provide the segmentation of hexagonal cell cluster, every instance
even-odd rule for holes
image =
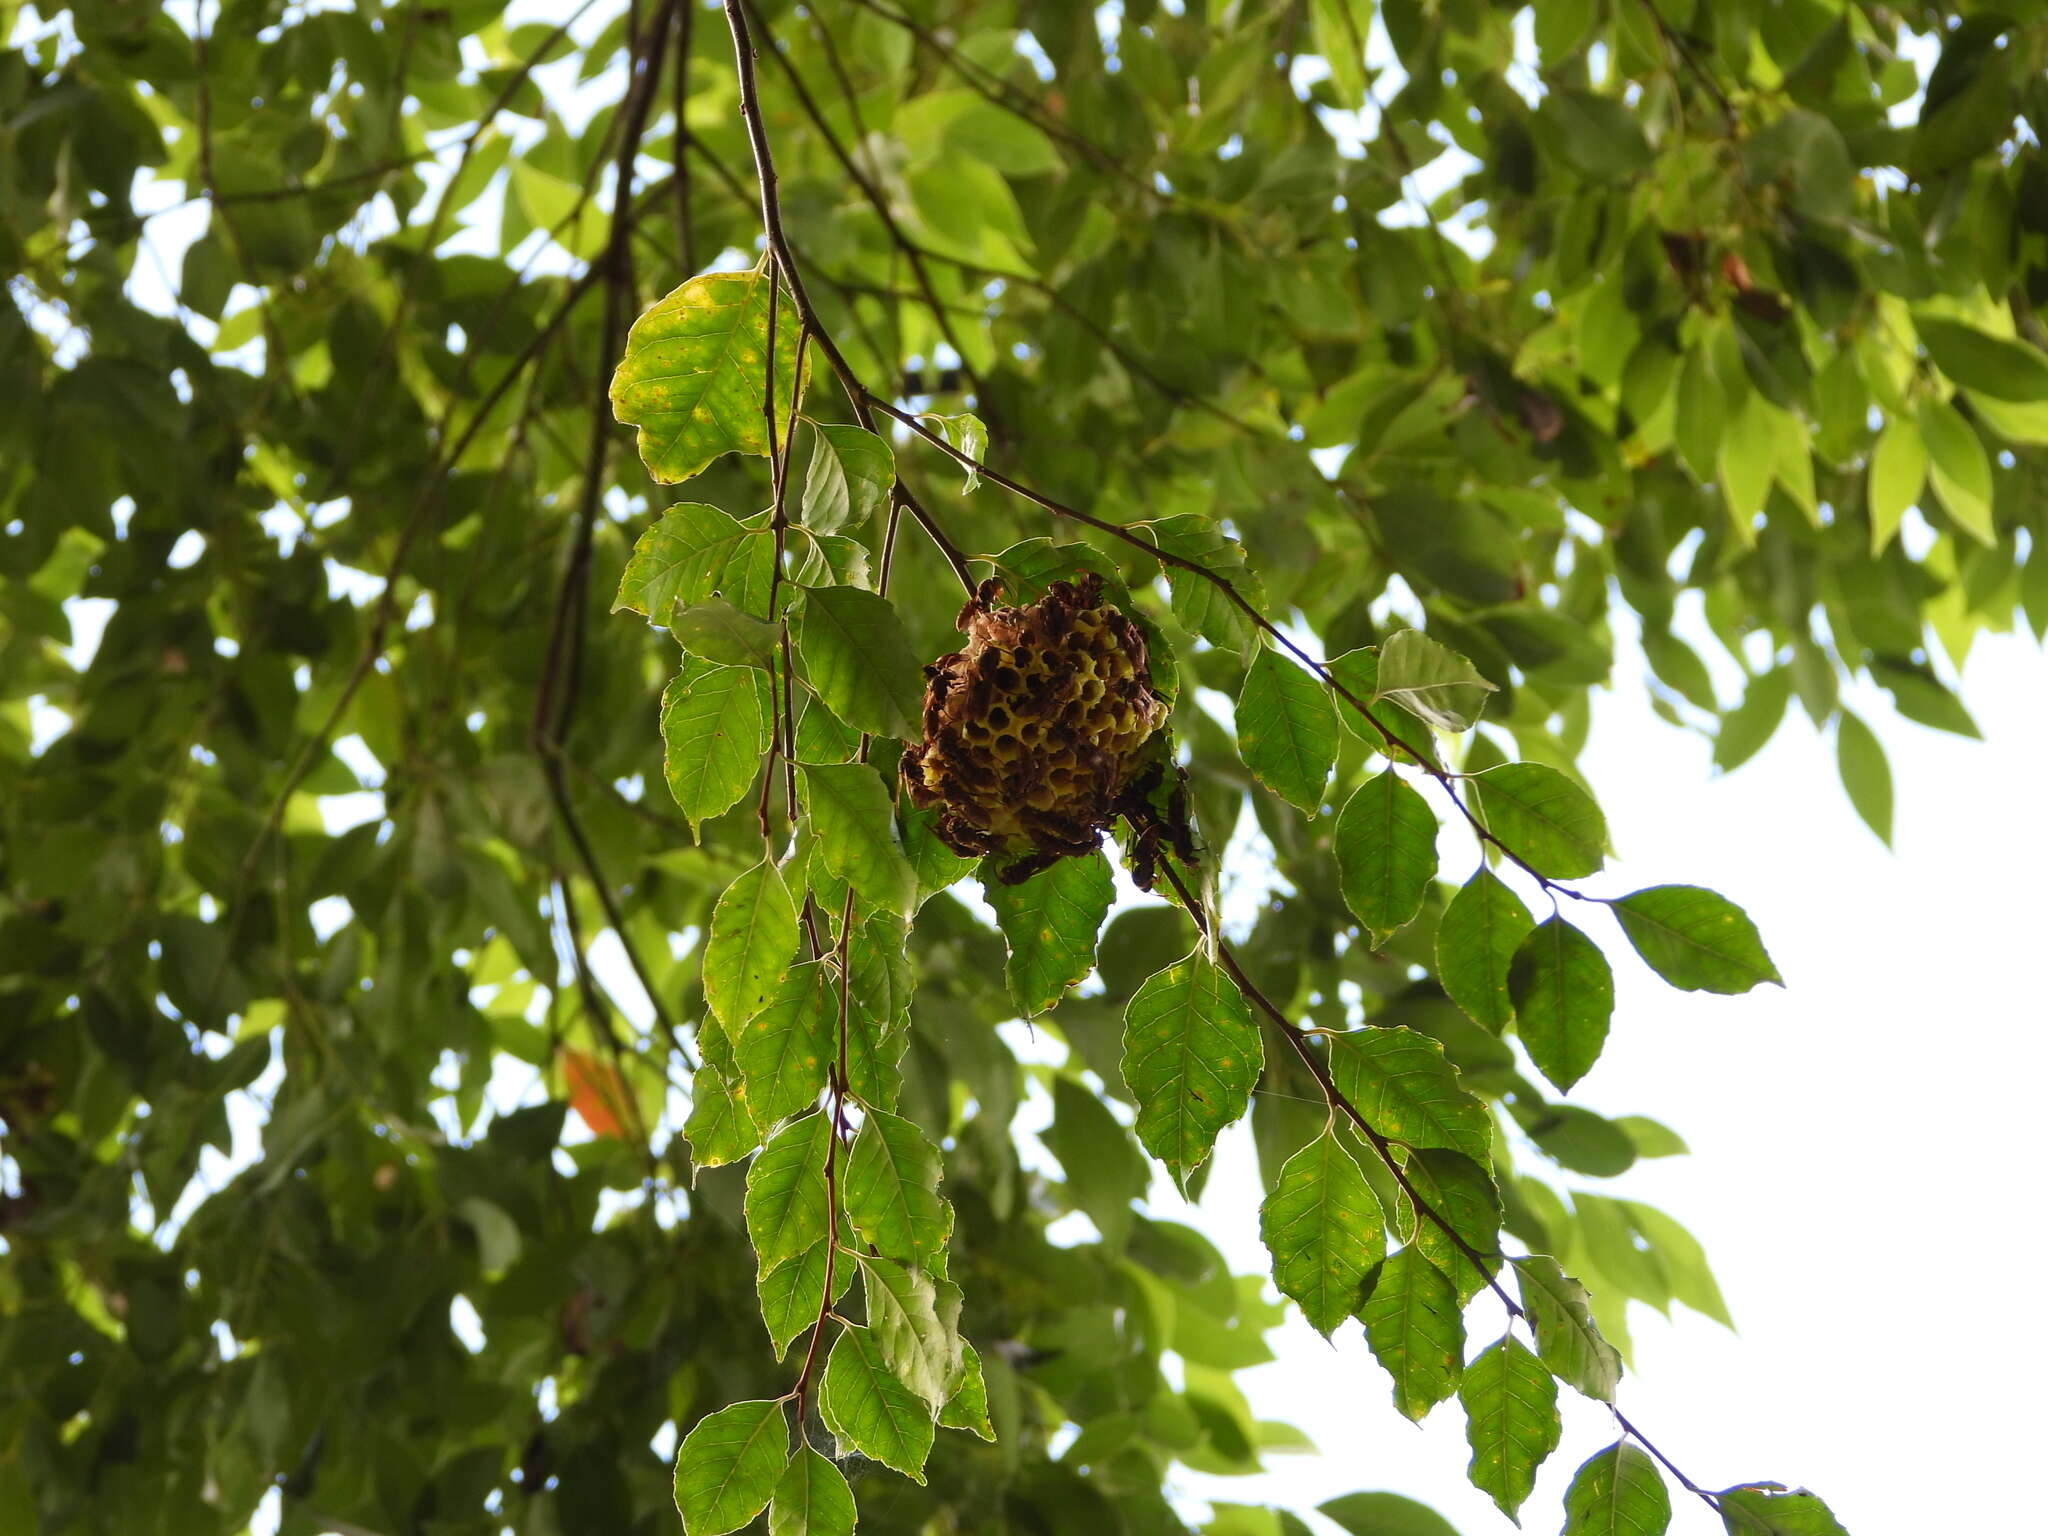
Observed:
[[[1103,599],[1101,579],[1090,573],[1073,582],[1055,581],[1041,601],[1022,607],[995,606],[996,582],[986,582],[956,621],[968,643],[928,666],[922,740],[906,748],[901,773],[913,804],[940,808],[937,833],[956,853],[1020,858],[1039,868],[1059,857],[1092,851],[1150,756],[1145,748],[1166,717],[1166,705],[1152,689],[1144,637],[1128,617]]]

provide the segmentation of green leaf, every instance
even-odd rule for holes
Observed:
[[[848,1482],[836,1464],[805,1443],[789,1462],[775,1488],[769,1511],[769,1536],[853,1536],[857,1519],[856,1503]]]
[[[765,607],[767,578],[773,555],[773,537],[764,529],[752,528],[714,507],[696,503],[680,503],[666,509],[658,520],[640,535],[622,574],[612,611],[633,610],[665,628],[675,607],[701,604],[720,591],[742,611]]]
[[[826,1081],[835,1046],[836,1001],[827,966],[815,961],[794,965],[767,1004],[734,1035],[735,1056],[746,1087],[748,1107],[758,1123],[766,1127],[815,1105]]]
[[[757,1293],[760,1311],[777,1359],[784,1358],[792,1341],[809,1330],[816,1321],[822,1308],[827,1255],[833,1245],[821,1239],[794,1256],[758,1270]],[[835,1302],[849,1288],[854,1264],[842,1256],[833,1264],[833,1286]]]
[[[1539,873],[1554,879],[1578,878],[1598,872],[1604,864],[1607,833],[1604,817],[1595,802],[1574,780],[1555,769],[1535,762],[1512,762],[1479,772],[1466,780],[1477,813],[1495,838]]]
[[[638,429],[637,447],[642,461],[655,480],[672,484],[690,478],[726,451],[765,455],[769,448],[763,409],[767,377],[767,319],[774,285],[762,270],[703,274],[690,278],[641,315],[629,330],[625,354],[609,387],[615,418]],[[786,305],[778,311],[775,344],[776,405],[780,419],[790,414],[797,361],[798,318]]]
[[[1514,1260],[1522,1302],[1535,1339],[1537,1355],[1553,1375],[1592,1399],[1610,1403],[1622,1370],[1619,1355],[1600,1334],[1594,1322],[1584,1286],[1564,1273],[1554,1258],[1537,1254]]]
[[[1679,376],[1674,427],[1675,444],[1697,483],[1705,485],[1715,480],[1727,405],[1726,393],[1714,372],[1708,347],[1696,346],[1689,352]]]
[[[918,421],[938,432],[943,440],[971,460],[985,462],[987,457],[987,428],[978,416],[970,412],[951,414],[928,413],[920,415]],[[971,466],[962,466],[965,472],[963,494],[972,493],[980,484],[979,469]]]
[[[1713,748],[1716,767],[1727,773],[1742,765],[1767,743],[1782,721],[1792,691],[1792,670],[1780,667],[1760,674],[1749,681],[1742,702],[1725,714]]]
[[[1365,1277],[1385,1256],[1384,1218],[1379,1203],[1355,1161],[1328,1129],[1289,1159],[1260,1210],[1260,1234],[1273,1259],[1273,1280],[1278,1289],[1297,1303],[1310,1324],[1326,1337],[1357,1309]]]
[[[1840,129],[1828,118],[1816,112],[1793,109],[1784,111],[1745,147],[1751,182],[1779,181],[1785,184],[1789,203],[1802,217],[1819,222],[1839,224],[1853,213],[1856,169]]]
[[[1186,560],[1229,582],[1240,596],[1256,604],[1263,591],[1257,575],[1246,562],[1245,549],[1205,515],[1190,513],[1158,519],[1145,529],[1159,550]],[[1227,650],[1242,651],[1253,642],[1256,631],[1242,610],[1215,581],[1184,567],[1168,565],[1163,568],[1170,587],[1173,613],[1186,629]]]
[[[1518,594],[1514,562],[1515,539],[1509,524],[1489,509],[1467,500],[1454,500],[1415,486],[1398,486],[1371,499],[1371,514],[1399,568],[1473,603],[1506,603]]]
[[[1395,706],[1370,702],[1378,690],[1378,657],[1375,649],[1361,648],[1332,657],[1325,664],[1326,669],[1350,697],[1339,699],[1339,721],[1370,749],[1398,762],[1414,762],[1418,754],[1433,767],[1441,767],[1434,752],[1431,732],[1415,729],[1414,718]]]
[[[1515,893],[1483,865],[1450,902],[1436,928],[1436,954],[1439,979],[1445,991],[1473,1021],[1499,1034],[1516,1016],[1510,985],[1510,965],[1533,926],[1530,913]]]
[[[1636,1160],[1635,1146],[1628,1134],[1606,1118],[1580,1106],[1550,1104],[1532,1114],[1526,1127],[1539,1148],[1564,1168],[1598,1177],[1614,1177],[1627,1170]]]
[[[1624,1131],[1641,1158],[1688,1155],[1690,1150],[1683,1138],[1674,1130],[1651,1118],[1637,1115],[1616,1117],[1613,1123]]]
[[[917,875],[903,849],[897,829],[893,799],[876,770],[864,764],[803,766],[804,803],[817,834],[819,852],[829,873],[853,887],[864,911],[878,908],[906,917],[916,911]]]
[[[972,1344],[962,1344],[964,1368],[960,1385],[941,1410],[938,1421],[941,1426],[965,1430],[988,1442],[994,1443],[996,1435],[990,1422],[985,1378],[979,1357]]]
[[[1939,369],[1956,383],[2000,400],[2026,403],[2048,401],[2048,355],[2026,342],[1994,336],[1964,323],[1925,314],[1914,315],[1914,327]]]
[[[901,817],[901,836],[905,852],[917,874],[919,907],[932,896],[947,889],[974,871],[977,860],[958,854],[939,839],[935,830],[939,812],[936,808],[921,809],[906,806]]]
[[[1919,405],[1918,426],[1929,458],[1929,477],[1944,509],[1959,527],[1987,546],[1996,546],[1997,537],[1992,508],[1993,490],[1989,458],[1975,430],[1950,403],[1926,397]]]
[[[906,739],[913,735],[922,709],[922,674],[896,610],[885,598],[852,586],[806,588],[799,621],[798,644],[810,683],[833,713],[848,726],[870,734]]]
[[[1821,1499],[1805,1490],[1784,1491],[1774,1486],[1730,1488],[1716,1496],[1727,1536],[1848,1536],[1846,1531]]]
[[[1378,940],[1412,920],[1420,909],[1437,870],[1437,821],[1424,799],[1391,767],[1363,783],[1347,800],[1337,820],[1334,841],[1340,883],[1346,906]]]
[[[1455,1528],[1433,1509],[1400,1495],[1386,1492],[1360,1492],[1341,1496],[1319,1505],[1318,1510],[1352,1536],[1460,1536]]]
[[[690,1145],[692,1164],[698,1168],[716,1167],[739,1161],[753,1151],[761,1139],[751,1115],[743,1090],[732,1082],[724,1071],[706,1062],[694,1075],[691,1086],[691,1108],[683,1131]]]
[[[1245,766],[1268,788],[1313,815],[1318,810],[1337,752],[1339,733],[1336,711],[1329,693],[1319,680],[1267,646],[1256,650],[1237,701],[1235,713],[1238,748]]]
[[[1677,1221],[1665,1213],[1636,1201],[1621,1201],[1630,1225],[1658,1260],[1676,1300],[1731,1329],[1735,1326],[1699,1241]]]
[[[782,1405],[774,1401],[748,1401],[726,1407],[700,1419],[680,1445],[675,1472],[675,1500],[687,1536],[721,1536],[742,1528],[767,1505],[788,1462],[788,1432]]]
[[[1783,984],[1752,922],[1739,907],[1713,891],[1694,886],[1668,885],[1639,890],[1613,902],[1612,907],[1627,937],[1645,962],[1673,987],[1727,994],[1741,994],[1763,982]]]
[[[735,879],[721,895],[715,907],[703,960],[703,983],[706,1002],[729,1031],[740,1031],[774,996],[790,966],[799,939],[797,912],[779,868],[765,859]]]
[[[869,1331],[886,1364],[899,1380],[938,1411],[961,1385],[964,1372],[963,1346],[956,1327],[961,1298],[959,1287],[918,1270],[879,1256],[861,1255],[858,1260],[864,1275]]]
[[[1577,170],[1595,182],[1620,182],[1649,168],[1654,160],[1635,111],[1618,99],[1581,89],[1559,88],[1548,93],[1537,115],[1554,137],[1560,154]]]
[[[983,894],[995,911],[1008,953],[1005,977],[1011,997],[1026,1018],[1055,1008],[1071,986],[1084,978],[1095,965],[1097,936],[1114,897],[1114,881],[1107,858],[1100,851],[1063,859],[1020,884],[1009,885],[986,873],[983,878]]]
[[[1237,988],[1218,967],[1196,953],[1149,978],[1132,998],[1125,1011],[1123,1076],[1138,1105],[1136,1131],[1145,1148],[1166,1163],[1180,1183],[1207,1158],[1218,1132],[1242,1116],[1263,1065],[1262,1039]]]
[[[1668,1529],[1672,1511],[1668,1492],[1652,1457],[1628,1440],[1622,1440],[1589,1458],[1578,1470],[1565,1496],[1566,1521],[1563,1536],[1662,1536]]]
[[[1087,1214],[1111,1249],[1121,1249],[1134,1219],[1130,1203],[1145,1196],[1150,1180],[1150,1167],[1123,1125],[1113,1116],[1101,1098],[1064,1073],[1052,1078],[1053,1124],[1041,1135],[1065,1172],[1066,1196],[1073,1206]]]
[[[770,670],[773,666],[780,632],[777,626],[739,611],[721,597],[712,597],[700,603],[674,608],[669,617],[669,631],[687,654],[720,665]]]
[[[826,1423],[843,1446],[896,1470],[923,1484],[923,1467],[935,1437],[934,1421],[928,1405],[890,1372],[868,1328],[846,1325],[830,1351],[819,1404]]]
[[[770,744],[771,690],[759,672],[745,667],[690,668],[670,681],[663,694],[660,713],[665,781],[699,841],[703,822],[734,807],[752,786]]]
[[[830,1117],[819,1112],[787,1125],[770,1140],[748,1169],[744,1207],[746,1227],[763,1273],[800,1255],[827,1237],[828,1195],[825,1168],[832,1133]]]
[[[1456,1391],[1462,1369],[1464,1339],[1461,1311],[1451,1281],[1413,1246],[1401,1249],[1386,1261],[1358,1313],[1374,1356],[1393,1378],[1395,1407],[1408,1418],[1419,1421],[1438,1403]]]
[[[1425,1214],[1405,1189],[1397,1189],[1397,1232],[1412,1233],[1412,1244],[1451,1279],[1461,1306],[1484,1288],[1500,1266],[1501,1197],[1490,1172],[1462,1154],[1441,1149],[1426,1149],[1411,1155],[1404,1170],[1407,1182],[1430,1214]],[[1484,1270],[1469,1256],[1467,1249],[1486,1260]]]
[[[1583,1254],[1591,1268],[1603,1279],[1609,1294],[1641,1301],[1667,1314],[1672,1295],[1670,1281],[1658,1256],[1637,1245],[1634,1228],[1622,1203],[1586,1190],[1573,1190],[1571,1202]]]
[[[1459,1085],[1457,1072],[1444,1057],[1440,1043],[1405,1027],[1368,1026],[1334,1035],[1330,1040],[1331,1071],[1337,1087],[1380,1135],[1414,1148],[1436,1147],[1462,1153],[1483,1167],[1491,1164],[1492,1126],[1484,1104]]]
[[[1375,702],[1390,699],[1434,728],[1455,733],[1472,728],[1485,704],[1485,694],[1496,691],[1496,685],[1482,677],[1466,658],[1416,630],[1404,629],[1389,636],[1380,647]]]
[[[1533,1489],[1539,1467],[1560,1444],[1561,1426],[1554,1378],[1537,1358],[1509,1333],[1480,1354],[1466,1367],[1458,1394],[1467,1417],[1467,1439],[1472,1451],[1468,1474],[1473,1485],[1490,1495],[1503,1514],[1518,1522],[1518,1511]]]
[[[998,106],[977,91],[968,89],[927,91],[897,106],[893,118],[892,131],[914,158],[929,158],[949,147],[1014,177],[1058,171],[1065,163],[1051,139],[1014,112]]]
[[[1895,707],[1901,715],[1922,724],[1974,739],[1982,739],[1982,733],[1960,700],[1938,678],[1928,664],[1873,659],[1869,666],[1873,679],[1890,692]]]
[[[800,523],[821,536],[831,534],[850,524],[858,525],[871,519],[886,505],[895,476],[894,452],[885,439],[852,425],[811,422],[814,443],[801,500]]]
[[[952,1207],[937,1194],[942,1172],[940,1154],[914,1122],[871,1108],[855,1140],[845,1170],[842,1193],[846,1217],[859,1235],[882,1254],[918,1268],[935,1267],[952,1229]]]
[[[1517,1031],[1537,1068],[1562,1091],[1569,1091],[1597,1062],[1609,1029],[1614,1001],[1612,971],[1602,951],[1583,932],[1558,915],[1532,930],[1514,956],[1508,981],[1517,1016]]]
[[[1867,494],[1871,531],[1870,547],[1873,556],[1881,554],[1895,534],[1905,511],[1918,502],[1927,476],[1928,454],[1915,419],[1897,414],[1889,419],[1871,453]]]
[[[1880,840],[1891,846],[1894,798],[1892,778],[1884,749],[1873,732],[1858,717],[1844,709],[1837,719],[1836,744],[1840,777],[1853,807]]]

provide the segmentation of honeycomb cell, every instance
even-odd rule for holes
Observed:
[[[1152,689],[1144,637],[1128,617],[1103,599],[1100,578],[1088,573],[1075,582],[1055,581],[1041,601],[1025,606],[997,606],[997,583],[987,582],[958,616],[967,643],[927,667],[922,739],[906,749],[901,774],[913,804],[939,808],[937,835],[959,854],[993,855],[1035,862],[1096,850],[1121,798],[1151,759],[1146,748],[1166,717],[1166,705]]]

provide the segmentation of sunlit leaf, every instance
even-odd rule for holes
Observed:
[[[1274,1285],[1299,1305],[1310,1324],[1326,1336],[1357,1309],[1364,1279],[1385,1254],[1384,1220],[1379,1203],[1354,1160],[1328,1130],[1288,1160],[1260,1210],[1261,1235],[1273,1261]]]
[[[773,1137],[749,1167],[746,1184],[745,1215],[748,1235],[764,1272],[802,1254],[826,1238],[828,1201],[825,1171],[827,1146],[832,1134],[830,1117],[820,1112],[791,1123]]]
[[[675,1472],[675,1500],[687,1536],[725,1536],[750,1522],[768,1503],[788,1461],[788,1429],[781,1403],[770,1401],[736,1403],[701,1418],[680,1445]]]
[[[815,587],[806,589],[798,620],[798,646],[810,683],[833,713],[849,727],[876,735],[905,738],[912,735],[922,707],[923,678],[896,610],[882,597],[855,587]]]
[[[1495,685],[1484,678],[1465,657],[1416,630],[1403,629],[1389,636],[1380,646],[1377,697],[1392,700],[1434,728],[1456,733],[1472,728],[1484,706],[1487,694],[1496,691]]]
[[[1575,781],[1555,769],[1534,762],[1513,762],[1478,773],[1466,781],[1474,807],[1490,831],[1508,851],[1547,877],[1563,879],[1594,874],[1604,865],[1607,837],[1605,820],[1597,805]]]
[[[1540,1254],[1514,1260],[1521,1296],[1536,1342],[1536,1354],[1553,1375],[1592,1399],[1611,1402],[1621,1371],[1620,1357],[1595,1326],[1584,1287],[1563,1272],[1555,1260]]]
[[[1445,1059],[1440,1043],[1407,1028],[1369,1026],[1337,1035],[1330,1040],[1331,1069],[1338,1088],[1379,1134],[1414,1148],[1437,1147],[1460,1152],[1482,1166],[1490,1164],[1492,1129],[1484,1104],[1459,1085],[1456,1069]]]
[[[665,627],[674,608],[699,604],[720,592],[742,612],[762,613],[767,600],[767,578],[772,564],[773,540],[766,528],[743,523],[714,507],[685,501],[667,508],[658,520],[639,536],[621,578],[612,611],[632,610]]]
[[[936,1193],[942,1175],[939,1152],[912,1121],[871,1109],[855,1139],[845,1170],[842,1192],[847,1218],[862,1238],[881,1253],[911,1266],[926,1267],[940,1254],[952,1229],[952,1207]]]
[[[800,518],[802,525],[818,534],[832,534],[849,525],[860,526],[885,507],[895,475],[894,455],[886,440],[851,424],[810,423],[814,445],[802,493]]]
[[[1395,1408],[1410,1419],[1419,1420],[1436,1404],[1455,1392],[1462,1370],[1464,1336],[1460,1307],[1449,1279],[1412,1246],[1398,1251],[1383,1264],[1359,1312],[1372,1353],[1393,1379]]]
[[[1219,1131],[1243,1115],[1263,1062],[1263,1043],[1242,996],[1223,971],[1197,953],[1156,974],[1140,988],[1125,1010],[1123,1076],[1138,1104],[1136,1128],[1141,1142],[1182,1180],[1206,1159]]]
[[[1436,955],[1439,979],[1446,992],[1474,1021],[1498,1033],[1515,1017],[1515,1005],[1510,988],[1510,965],[1533,925],[1529,912],[1519,898],[1483,865],[1448,904],[1436,928]]]
[[[1503,1514],[1513,1520],[1533,1489],[1538,1469],[1560,1442],[1562,1432],[1554,1377],[1534,1355],[1509,1333],[1468,1363],[1459,1386],[1459,1398],[1467,1417],[1467,1437],[1472,1453],[1468,1474],[1474,1485],[1490,1495]]]
[[[1727,1536],[1849,1536],[1845,1529],[1818,1497],[1803,1489],[1787,1491],[1776,1487],[1739,1487],[1723,1491],[1717,1497]]]
[[[702,966],[705,999],[728,1030],[738,1031],[768,1003],[789,969],[798,941],[797,912],[779,868],[765,859],[733,881],[720,897],[713,913]]]
[[[840,1468],[805,1442],[789,1462],[774,1489],[769,1512],[769,1536],[854,1536],[858,1512],[853,1494]]]
[[[769,449],[763,405],[767,386],[768,313],[774,284],[763,270],[693,276],[638,318],[628,334],[626,352],[609,387],[612,407],[619,421],[637,427],[640,457],[656,480],[672,483],[691,478],[718,456],[733,451],[763,456]],[[776,404],[786,422],[796,375],[798,320],[785,303],[778,311],[775,344]]]
[[[857,763],[840,765],[808,765],[803,768],[804,801],[818,836],[818,853],[831,873],[852,886],[864,909],[878,908],[906,916],[916,910],[917,876],[904,851],[896,825],[894,801],[875,769]]]
[[[1672,986],[1735,995],[1764,982],[1783,984],[1755,928],[1742,909],[1718,894],[1700,887],[1675,885],[1646,888],[1615,900],[1612,907],[1627,937],[1647,964]]]
[[[923,1467],[936,1435],[930,1407],[888,1369],[868,1328],[845,1326],[830,1350],[819,1403],[826,1423],[844,1447],[893,1468],[921,1484],[924,1480]]]
[[[1580,930],[1558,915],[1531,930],[1513,957],[1508,981],[1516,1012],[1516,1029],[1538,1070],[1566,1092],[1588,1073],[1598,1058],[1606,1039],[1615,1002],[1611,969],[1602,951]]]
[[[1095,965],[1097,935],[1116,893],[1108,859],[1099,852],[1063,859],[1017,885],[984,875],[983,894],[995,911],[1008,953],[1005,977],[1012,999],[1027,1017],[1053,1008]]]
[[[1928,474],[1940,504],[1958,526],[1981,543],[1991,546],[1997,542],[1992,506],[1993,491],[1989,459],[1977,433],[1951,403],[1927,397],[1921,403],[1916,422],[1928,456]]]
[[[660,724],[664,750],[664,778],[695,835],[701,835],[703,821],[724,813],[744,798],[760,770],[769,742],[773,698],[766,677],[751,667],[691,667],[670,682],[662,697]]]
[[[1340,881],[1346,905],[1374,935],[1387,935],[1411,920],[1418,913],[1437,868],[1437,820],[1420,794],[1390,767],[1361,785],[1346,802],[1338,817],[1334,838]]]
[[[748,1108],[759,1124],[766,1127],[814,1105],[825,1084],[835,1042],[836,994],[825,964],[806,962],[793,966],[764,1007],[735,1034],[734,1046],[737,1062],[746,1085]]]
[[[858,1261],[862,1270],[870,1336],[895,1377],[938,1411],[962,1383],[965,1366],[957,1324],[961,1295],[957,1286],[881,1256],[860,1255]]]
[[[1623,1440],[1594,1455],[1579,1468],[1565,1496],[1566,1521],[1563,1536],[1661,1536],[1668,1529],[1672,1511],[1669,1494],[1653,1459],[1633,1442]]]
[[[1335,708],[1328,690],[1315,677],[1268,646],[1257,648],[1236,703],[1235,718],[1239,751],[1247,768],[1270,789],[1312,814],[1318,809],[1337,753],[1339,734]]]

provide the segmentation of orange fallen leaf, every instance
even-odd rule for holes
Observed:
[[[628,1089],[616,1069],[585,1052],[569,1050],[563,1053],[571,1106],[595,1135],[623,1139],[623,1125],[632,1114]]]

